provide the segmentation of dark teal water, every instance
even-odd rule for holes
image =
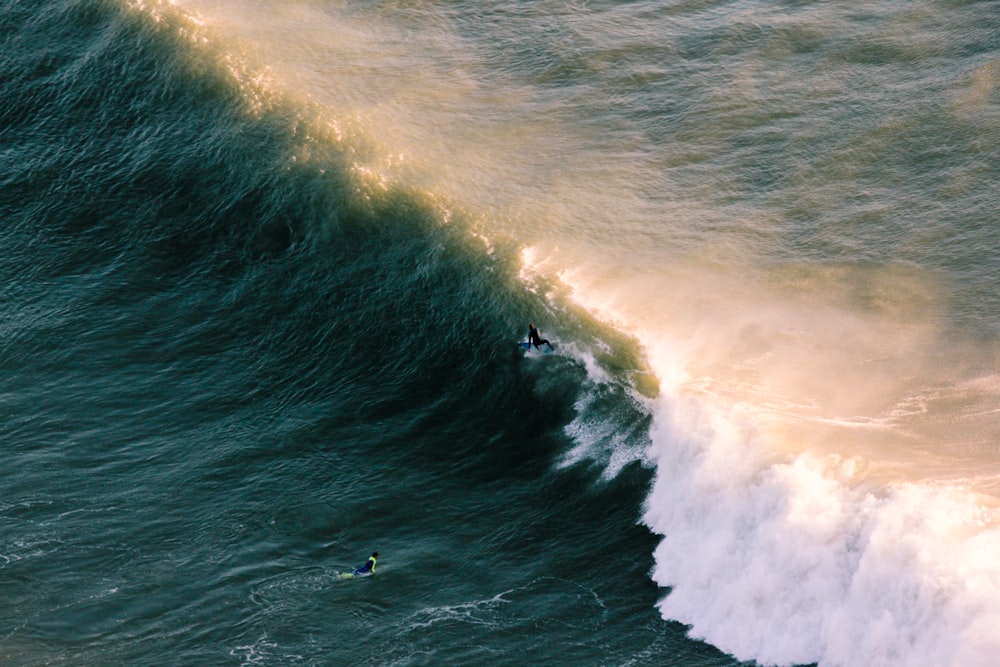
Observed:
[[[0,656],[6,665],[407,664],[732,664],[660,617],[654,606],[661,593],[649,578],[655,537],[636,523],[651,475],[636,463],[610,481],[584,465],[554,470],[581,395],[594,389],[580,363],[562,356],[529,361],[514,346],[529,318],[541,319],[551,308],[518,281],[515,247],[488,255],[466,240],[461,218],[448,225],[420,192],[395,189],[371,197],[346,169],[341,146],[312,143],[321,154],[303,167],[288,159],[310,141],[295,109],[280,104],[250,114],[239,91],[199,63],[168,28],[104,2],[10,2],[0,9],[3,49],[0,64],[0,280],[3,284],[0,513]],[[640,444],[649,418],[620,390],[607,385],[592,409],[612,411]],[[342,582],[335,575],[362,562],[373,548],[381,552],[377,578]]]

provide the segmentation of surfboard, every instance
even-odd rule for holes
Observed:
[[[337,576],[338,579],[346,579],[361,578],[373,576],[374,573],[370,571],[364,572],[359,572],[358,570],[354,570],[356,571],[339,573]]]
[[[539,349],[535,349],[529,342],[518,342],[519,347],[523,350],[529,353],[540,354],[550,354],[554,352],[555,343],[551,344],[551,348],[546,345],[542,345]]]

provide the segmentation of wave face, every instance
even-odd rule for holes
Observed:
[[[0,275],[5,293],[0,335],[4,371],[0,513],[0,652],[6,664],[290,664],[410,664],[991,665],[1000,647],[1000,454],[997,443],[1000,283],[997,179],[1000,174],[1000,19],[993,2],[909,3],[862,9],[817,3],[377,2],[196,0],[9,0],[0,11]],[[528,321],[557,343],[556,355],[521,354]],[[357,582],[337,578],[379,549],[379,576]]]

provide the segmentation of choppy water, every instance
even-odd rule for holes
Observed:
[[[222,664],[949,665],[992,665],[1000,645],[1000,416],[1000,226],[1000,6],[995,2],[398,2],[178,0],[7,1],[0,8],[0,364],[0,447],[0,656],[5,664]],[[557,344],[557,355],[525,356],[515,347],[532,320]],[[336,577],[379,549],[379,576],[356,582]]]

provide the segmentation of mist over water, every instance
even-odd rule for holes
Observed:
[[[557,395],[573,406],[547,461],[555,478],[577,493],[574,473],[591,461],[604,470],[596,485],[635,484],[637,462],[652,472],[634,520],[655,534],[653,572],[664,637],[684,623],[687,632],[737,659],[782,665],[990,665],[1000,649],[1000,461],[997,399],[1000,395],[1000,227],[1000,10],[994,2],[888,2],[869,7],[823,3],[619,2],[374,2],[181,0],[175,3],[133,0],[121,9],[165,27],[210,75],[237,89],[248,120],[290,110],[294,146],[273,161],[330,178],[358,210],[404,199],[435,248],[463,247],[476,264],[502,263],[515,247],[526,297],[497,307],[491,323],[501,327],[527,307],[574,365],[547,375],[545,360],[528,362],[540,395]],[[566,596],[579,618],[605,615],[600,592],[540,579],[463,605],[431,604],[410,614],[386,654],[413,665],[414,629],[462,617],[502,635],[513,630],[496,610],[521,596]],[[254,592],[263,606],[288,604],[284,588],[306,593],[326,585],[275,576]],[[485,310],[496,289],[477,276],[455,310]],[[327,238],[294,225],[275,247]],[[437,264],[437,249],[413,262],[418,283]],[[391,331],[401,336],[426,324],[403,314]],[[354,210],[349,206],[325,221],[332,238]],[[584,664],[606,664],[598,645],[580,651]],[[252,664],[266,641],[236,649]],[[607,641],[621,665],[642,660]],[[498,656],[470,651],[469,661]],[[440,228],[465,241],[442,240]]]

